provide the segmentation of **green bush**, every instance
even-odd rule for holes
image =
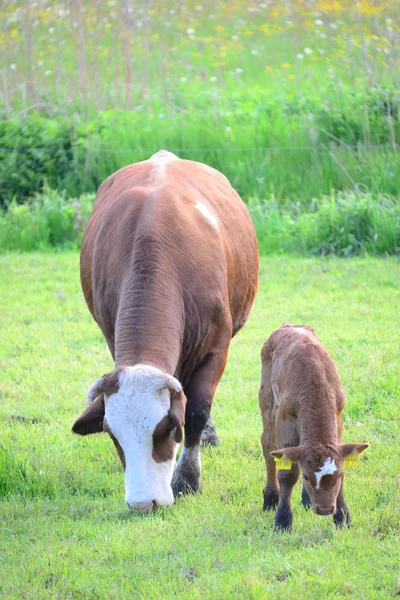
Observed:
[[[37,196],[25,204],[19,206],[14,200],[9,206],[8,211],[0,215],[0,250],[17,250],[26,251],[58,247],[71,248],[79,248],[84,228],[91,211],[94,195],[84,195],[76,199],[66,200],[65,193],[61,194],[47,187],[42,194]]]
[[[206,92],[196,97],[177,90],[168,111],[155,103],[150,107],[147,103],[133,111],[109,110],[88,117],[78,113],[49,118],[30,112],[20,117],[4,118],[0,126],[0,204],[6,205],[13,199],[21,203],[43,188],[45,181],[52,187],[66,190],[68,196],[78,196],[83,193],[95,192],[99,184],[111,173],[127,164],[145,159],[162,147],[174,151],[178,156],[204,162],[222,171],[244,197],[288,199],[309,207],[313,198],[329,194],[331,190],[367,190],[374,194],[397,195],[400,188],[400,175],[397,146],[400,140],[399,97],[398,92],[384,89],[372,90],[365,94],[355,94],[352,90],[328,91],[324,99],[269,95],[267,90],[258,89],[244,95],[242,91],[228,95]]]
[[[257,232],[261,254],[280,253],[298,253],[303,255],[330,254],[341,256],[349,256],[367,253],[378,255],[387,254],[398,254],[400,247],[400,204],[388,197],[373,198],[370,194],[357,194],[350,192],[329,195],[313,202],[309,210],[304,211],[300,204],[279,206],[274,197],[258,206],[254,201],[249,206]]]
[[[275,196],[266,201],[249,200],[248,205],[256,228],[261,254],[297,253],[302,255],[333,254],[340,256],[358,255],[366,252],[377,255],[398,253],[400,242],[400,205],[388,197],[375,198],[368,194],[357,194],[350,192],[330,195],[314,201],[308,209],[299,204],[277,202]],[[23,205],[12,202],[8,211],[0,214],[0,251],[15,250],[27,251],[55,248],[79,248],[86,223],[92,209],[94,194],[85,194],[76,199],[66,200],[65,193],[61,194],[47,187],[44,192]]]

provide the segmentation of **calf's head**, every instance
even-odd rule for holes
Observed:
[[[128,507],[133,510],[148,511],[157,506],[167,506],[173,503],[171,484],[177,449],[182,437],[186,399],[178,380],[156,368],[148,365],[135,365],[137,366],[119,368],[97,380],[88,390],[87,401],[90,405],[73,425],[72,430],[81,435],[106,431],[113,440],[125,472],[125,497]]]
[[[350,444],[322,444],[309,448],[301,446],[284,448],[270,453],[277,458],[284,456],[293,462],[298,462],[302,470],[304,486],[310,498],[315,513],[321,515],[330,515],[336,512],[336,504],[338,495],[341,488],[344,475],[343,470],[343,460],[350,455],[358,455],[368,448],[369,444],[348,443]]]

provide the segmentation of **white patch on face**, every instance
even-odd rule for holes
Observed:
[[[173,502],[171,482],[175,464],[175,459],[178,443],[175,449],[174,457],[170,460],[163,462],[156,462],[152,455],[153,447],[153,433],[159,422],[167,415],[170,408],[170,392],[165,386],[165,374],[157,368],[146,365],[137,365],[133,367],[127,367],[122,370],[119,377],[120,388],[117,393],[105,398],[105,416],[108,426],[124,451],[126,464],[125,475],[125,496],[126,502],[130,508],[141,508],[154,501],[158,505],[170,506]]]
[[[316,484],[317,491],[320,487],[320,482],[322,477],[326,475],[330,475],[334,474],[337,470],[337,468],[334,460],[333,459],[328,457],[325,461],[321,468],[320,467],[319,471],[315,472]]]
[[[219,229],[217,218],[215,216],[206,206],[198,201],[196,201],[195,208],[201,212],[211,223],[216,229]]]

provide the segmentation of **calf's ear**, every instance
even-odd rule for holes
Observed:
[[[369,444],[361,443],[347,443],[349,444],[344,444],[340,445],[340,449],[341,455],[343,459],[351,455],[357,456],[358,455],[362,454],[369,446]]]
[[[292,447],[284,448],[271,452],[270,455],[279,459],[284,456],[292,462],[296,462],[300,460],[303,454],[304,450],[302,446],[298,446],[296,447]]]
[[[85,435],[102,432],[105,412],[104,395],[100,394],[90,405],[75,422],[72,427],[73,432],[80,435]]]

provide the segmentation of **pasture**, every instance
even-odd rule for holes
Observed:
[[[0,255],[0,517],[0,596],[8,599],[31,598],[163,598],[346,598],[385,599],[400,595],[398,531],[400,523],[399,438],[400,434],[399,373],[399,262],[395,259],[357,258],[347,261],[337,259],[261,258],[260,289],[252,315],[244,329],[232,342],[228,366],[218,388],[213,413],[222,446],[203,450],[203,493],[182,499],[169,509],[145,516],[130,514],[124,506],[122,469],[110,439],[103,434],[83,439],[72,435],[70,427],[83,408],[87,388],[99,376],[113,367],[102,336],[86,308],[79,282],[78,253],[57,253]],[[261,423],[257,400],[260,377],[260,348],[270,332],[284,321],[311,324],[335,360],[347,394],[343,441],[367,442],[371,444],[357,468],[347,469],[345,490],[353,521],[352,530],[335,531],[332,521],[305,511],[300,504],[300,485],[295,489],[293,534],[277,534],[272,531],[273,514],[261,512],[265,475],[260,443]]]

